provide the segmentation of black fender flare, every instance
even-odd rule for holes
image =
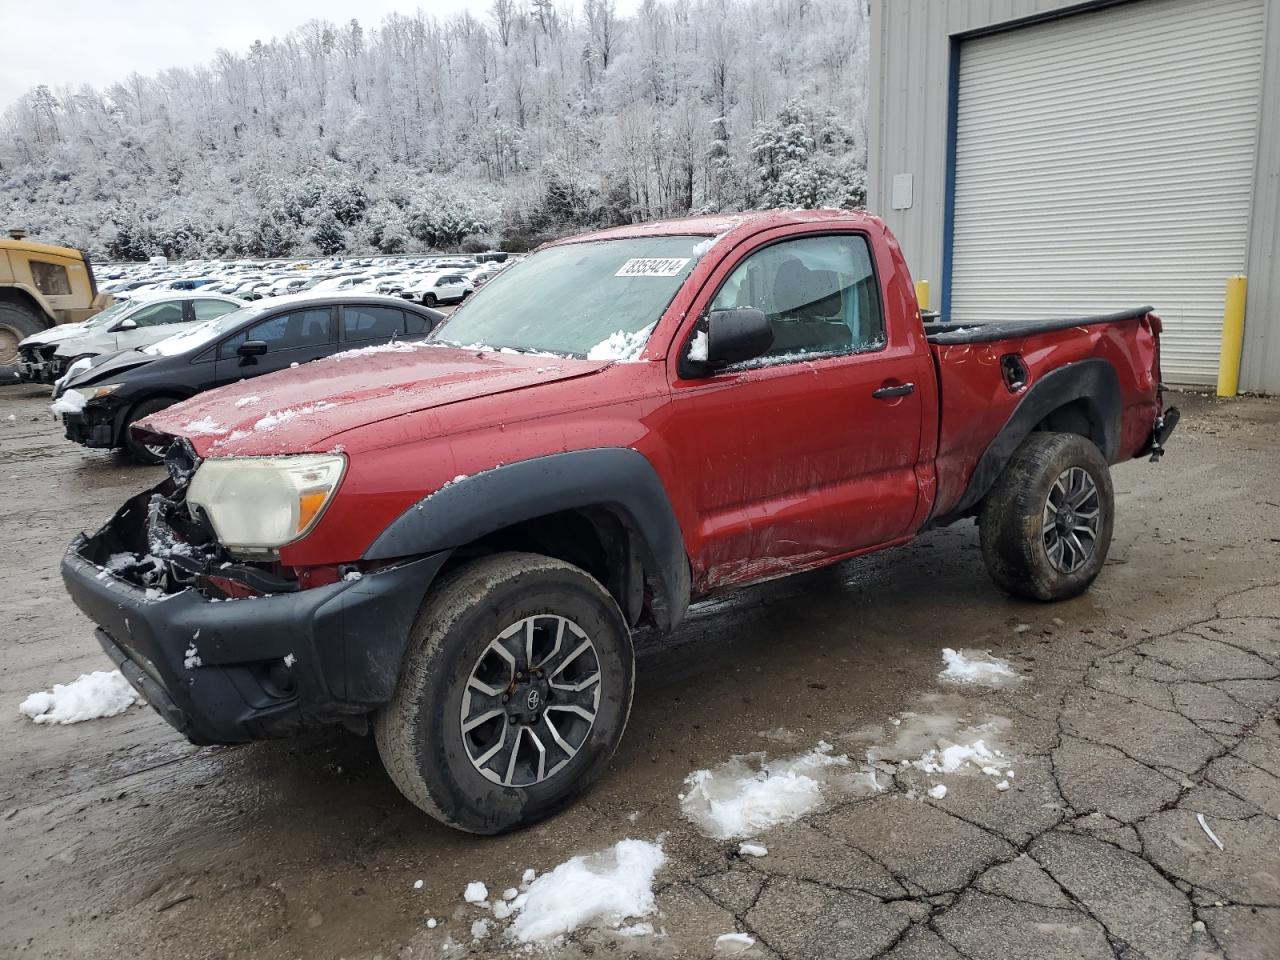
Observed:
[[[378,561],[452,550],[520,522],[569,510],[594,507],[606,508],[624,524],[639,552],[654,619],[660,629],[670,629],[682,620],[690,599],[691,574],[682,534],[663,483],[649,461],[635,449],[608,447],[558,453],[502,465],[448,484],[407,508],[381,532],[363,555],[363,560]]]
[[[946,515],[931,518],[926,527],[945,526],[972,513],[973,509],[988,493],[1018,448],[1034,429],[1055,411],[1081,400],[1089,412],[1090,438],[1099,448],[1108,463],[1114,463],[1118,455],[1121,428],[1122,404],[1118,375],[1110,362],[1100,358],[1090,358],[1072,363],[1052,371],[1032,384],[1004,426],[990,443],[979,460],[959,501]]]

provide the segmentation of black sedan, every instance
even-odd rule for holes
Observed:
[[[149,346],[110,355],[67,381],[52,409],[62,415],[67,438],[91,448],[124,448],[139,462],[160,463],[163,451],[145,445],[132,436],[128,426],[160,409],[210,389],[353,349],[426,336],[445,315],[438,311],[407,303],[400,298],[370,294],[315,294],[303,293],[256,302]]]

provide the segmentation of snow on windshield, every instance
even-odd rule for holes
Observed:
[[[173,356],[202,348],[216,340],[242,323],[266,311],[269,304],[254,304],[209,320],[192,324],[189,329],[142,348],[142,352],[152,356]]]
[[[506,271],[487,284],[432,334],[430,341],[458,346],[481,343],[491,350],[503,349],[605,359],[638,359],[652,329],[698,261],[694,251],[705,247],[706,237],[686,235],[629,238],[568,244],[543,250]]]

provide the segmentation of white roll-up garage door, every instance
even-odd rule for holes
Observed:
[[[954,323],[1104,313],[1151,302],[1165,321],[1163,373],[1170,383],[1209,383],[1216,374],[1225,280],[1245,269],[1262,65],[1263,0],[1141,0],[963,41],[960,47],[950,314]]]

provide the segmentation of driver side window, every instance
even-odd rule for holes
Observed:
[[[756,251],[736,267],[724,283],[709,308],[713,310],[754,307],[765,313],[774,332],[774,346],[751,365],[768,364],[881,349],[885,345],[883,315],[868,242],[861,234],[807,237],[779,242]]]

